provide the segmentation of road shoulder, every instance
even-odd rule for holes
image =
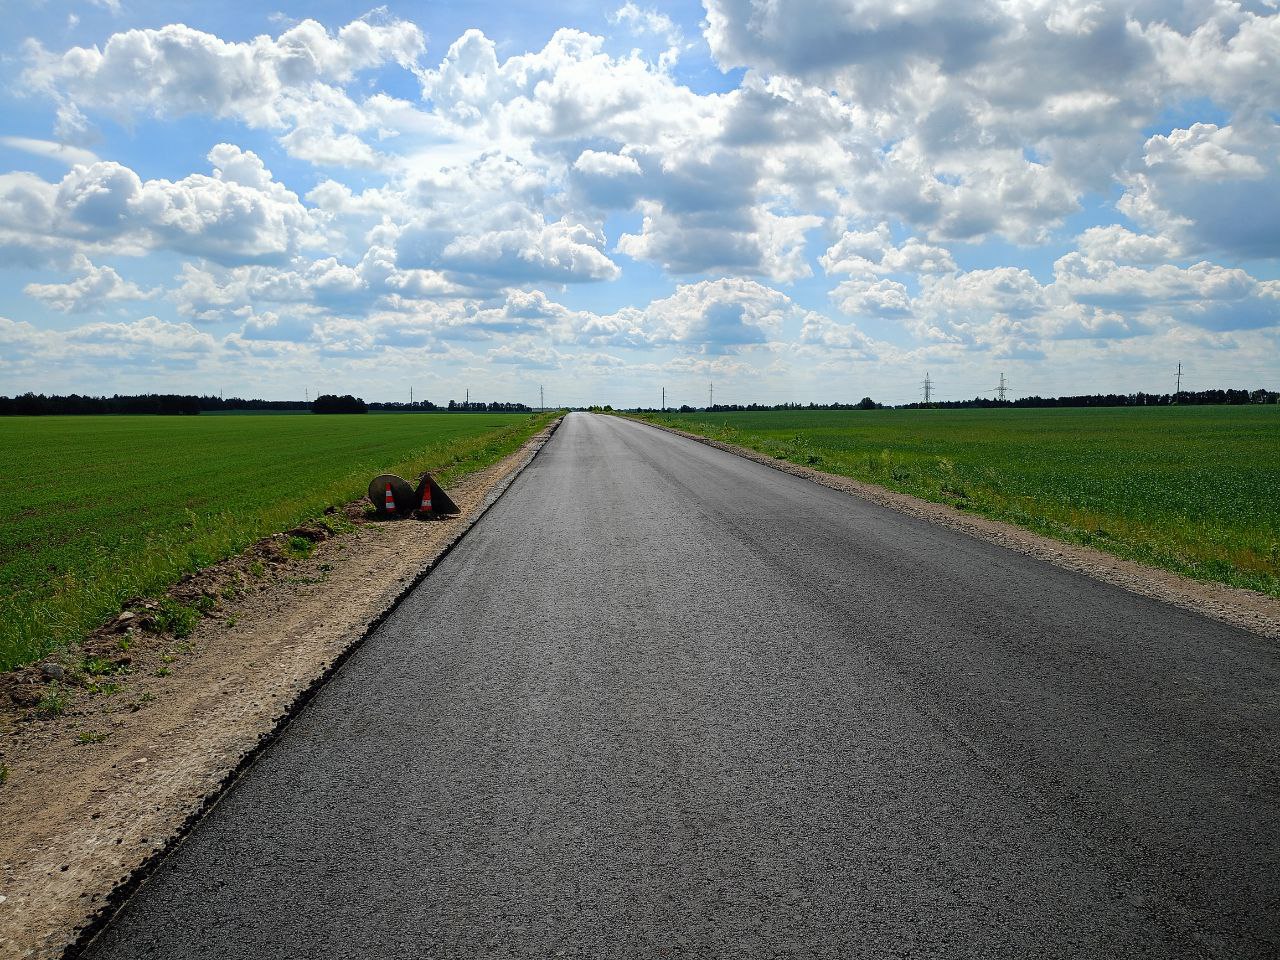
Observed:
[[[980,539],[1136,593],[1205,615],[1217,621],[1273,639],[1280,639],[1280,600],[1254,591],[1194,580],[1169,571],[1143,565],[1095,549],[1050,538],[1011,524],[970,514],[955,508],[768,456],[760,452],[674,428],[629,417],[620,418],[694,441],[932,523],[944,525]]]
[[[113,911],[147,871],[217,799],[312,694],[471,527],[549,439],[558,420],[516,452],[488,469],[462,479],[449,490],[461,514],[436,521],[362,522],[363,503],[349,504],[340,534],[318,529],[294,531],[317,539],[310,557],[293,560],[284,548],[288,534],[266,539],[236,558],[203,571],[174,589],[183,599],[206,600],[207,612],[187,638],[139,629],[134,623],[157,615],[142,609],[95,636],[96,647],[85,646],[82,663],[94,666],[51,678],[63,668],[55,663],[6,677],[0,712],[0,824],[0,956],[58,958]]]

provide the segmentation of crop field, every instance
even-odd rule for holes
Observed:
[[[1192,576],[1280,595],[1280,406],[1259,405],[1138,408],[830,411],[785,411],[643,415],[646,419],[831,472],[1027,527],[1037,532]]]
[[[302,414],[266,416],[0,418],[0,669],[32,661],[54,647],[75,640],[116,612],[125,598],[156,593],[187,573],[236,553],[258,539],[361,496],[372,476],[385,471],[410,476],[428,468],[444,481],[491,464],[516,448],[551,418],[515,414],[318,416]]]

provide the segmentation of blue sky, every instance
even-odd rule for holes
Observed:
[[[992,2],[784,0],[761,9],[744,0],[683,4],[218,5],[103,1],[36,4],[5,37],[0,170],[0,392],[199,391],[274,397],[350,391],[371,399],[475,397],[530,400],[542,384],[554,402],[631,404],[704,401],[710,380],[722,401],[913,400],[927,370],[944,398],[990,393],[1003,371],[1017,394],[1170,389],[1177,362],[1191,387],[1271,385],[1280,381],[1280,14],[1273,3]]]

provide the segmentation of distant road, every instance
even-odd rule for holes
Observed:
[[[493,510],[351,660],[146,885],[88,954],[94,958],[845,957],[1262,957],[1280,954],[1280,645],[640,424],[574,413]]]

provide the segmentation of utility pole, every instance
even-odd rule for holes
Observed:
[[[544,388],[541,384],[539,389],[540,393],[540,412],[545,411]]]
[[[933,383],[930,378],[928,372],[926,372],[926,376],[923,382],[923,387],[924,403],[928,404],[931,398]]]
[[[1000,378],[1000,383],[997,389],[999,402],[1004,402],[1006,398],[1006,392],[1007,388],[1006,386],[1005,375],[1001,371]]]
[[[469,409],[469,388],[466,388],[465,394],[464,409]]]
[[[414,405],[414,390],[412,386],[410,388],[410,406]]]
[[[662,389],[662,403],[661,410],[665,412],[665,386]]]
[[[709,402],[708,409],[714,406],[714,386],[713,382],[709,382]]]
[[[1175,394],[1181,394],[1182,364],[1179,362],[1177,366],[1176,379],[1176,387]]]

